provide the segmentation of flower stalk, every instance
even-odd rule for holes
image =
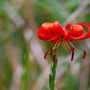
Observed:
[[[54,90],[54,84],[56,73],[57,62],[56,55],[58,49],[61,44],[62,46],[65,50],[71,50],[72,54],[71,52],[71,60],[72,62],[74,58],[74,54],[75,50],[76,50],[80,51],[70,42],[80,40],[84,40],[90,38],[90,24],[88,24],[84,22],[79,22],[75,24],[67,24],[64,26],[57,21],[56,21],[52,23],[48,22],[43,23],[40,28],[39,28],[37,32],[38,36],[39,39],[47,42],[51,42],[55,45],[53,46],[45,53],[44,58],[45,60],[47,56],[49,53],[52,57],[51,72],[51,74],[49,76],[49,84],[50,90]],[[86,52],[84,49],[83,54],[83,60],[86,56]],[[85,31],[84,27],[88,28],[87,29],[87,33],[84,33],[84,29]]]
[[[52,61],[51,68],[51,74],[49,76],[49,84],[50,90],[54,90],[54,84],[56,73],[57,62],[57,58],[53,63]]]

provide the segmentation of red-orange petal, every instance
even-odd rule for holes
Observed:
[[[50,42],[53,42],[56,43],[58,40],[60,41],[61,40],[61,37],[60,36],[65,36],[64,30],[63,30],[62,26],[61,26],[58,21],[56,21],[52,23],[46,22],[42,24],[42,26],[39,28],[37,33],[38,34],[38,38],[45,41],[50,41]],[[60,39],[60,40],[59,40]]]
[[[78,37],[69,36],[70,39],[75,40],[82,40],[90,38],[90,25],[83,22],[80,22],[76,24],[83,26],[85,26],[88,30],[88,32],[87,33],[82,35]]]

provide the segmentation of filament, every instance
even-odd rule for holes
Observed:
[[[71,45],[71,47],[72,45],[75,49],[76,50],[82,53],[82,51],[81,51],[74,46],[71,42],[69,42]]]
[[[65,39],[65,44],[68,49],[69,51],[70,49],[70,48],[67,42],[66,41]]]
[[[60,42],[57,42],[54,46],[49,49],[44,55],[44,58],[45,60],[47,56],[50,51],[51,56],[54,49],[55,51],[55,56],[56,54],[58,46],[59,48]]]
[[[58,41],[54,46],[52,49],[54,50],[55,49],[59,47],[60,45],[60,41]]]
[[[70,48],[68,44],[66,44],[68,43],[64,41],[63,40],[62,45],[65,50],[69,50]]]
[[[78,51],[82,53],[82,51],[78,50],[80,49],[75,48],[75,46],[70,42],[69,42],[71,45],[72,46]],[[83,54],[83,60],[86,56],[86,51],[84,49]]]
[[[56,47],[58,43],[56,43],[53,47],[52,49],[54,50]]]
[[[62,42],[62,45],[65,50],[68,50],[64,42]]]

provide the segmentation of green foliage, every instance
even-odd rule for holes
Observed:
[[[72,75],[72,73],[70,71],[70,65],[67,65],[67,69],[69,69],[65,72],[64,76],[65,78],[65,88],[64,86],[62,90],[80,90],[78,89],[79,83],[79,78],[76,77]]]
[[[33,16],[35,16],[34,20],[35,19],[38,26],[39,27],[44,22],[53,22],[57,20],[58,21],[62,24],[65,23],[65,20],[76,11],[79,7],[85,0],[25,0],[24,1],[22,0],[22,4],[19,9],[15,9],[19,7],[14,7],[13,5],[16,4],[18,5],[17,1],[20,1],[18,0],[4,0],[0,0],[0,90],[10,90],[12,83],[12,79],[14,71],[13,72],[12,64],[13,63],[9,62],[14,60],[10,60],[9,55],[8,57],[9,49],[7,52],[8,45],[9,47],[8,43],[12,43],[14,50],[19,53],[17,53],[20,64],[22,66],[23,70],[23,74],[21,78],[20,90],[31,90],[30,86],[31,87],[35,87],[34,86],[37,82],[39,77],[43,72],[43,71],[35,59],[38,59],[34,56],[36,55],[33,55],[33,59],[32,64],[30,64],[29,55],[31,51],[33,53],[29,47],[30,47],[25,38],[23,33],[24,33],[25,28],[30,27],[28,24],[28,22],[25,18],[29,15],[24,16],[23,14],[25,13],[25,12],[23,8],[26,7],[23,5],[27,2],[31,4],[32,1],[33,5],[32,6]],[[72,67],[68,66],[70,67],[66,66],[71,63],[70,61],[70,63],[66,63],[60,66],[63,71],[62,66],[66,68],[65,72],[64,70],[64,75],[62,75],[62,80],[58,83],[60,83],[60,86],[64,81],[64,86],[62,86],[61,85],[60,90],[79,90],[80,75],[75,76],[72,74],[71,69]],[[5,4],[8,3],[9,3],[15,10],[20,17],[21,18],[25,21],[25,26],[19,27],[17,27],[13,20],[11,18],[6,11],[8,10]],[[81,21],[85,22],[90,23],[90,4],[89,0],[86,0],[89,3],[88,4],[84,10],[77,16],[72,16],[72,18],[76,17],[75,18],[73,21],[69,21],[73,23]],[[51,67],[51,73],[49,77],[49,86],[52,88],[54,88],[54,83],[56,72],[57,60],[55,60]],[[58,51],[58,56],[64,57],[66,58],[71,52],[64,50],[62,46],[61,45]],[[79,42],[72,43],[82,51],[86,48],[86,44],[83,40],[82,42],[78,41]],[[90,73],[89,71],[88,79],[87,83],[88,83],[86,90],[90,90]],[[46,52],[50,47],[54,45],[52,43],[46,43],[43,45],[47,48]],[[81,65],[80,63],[82,62],[81,60],[81,56],[77,58],[80,60],[76,61]],[[49,88],[45,84],[42,90],[49,90],[46,88]],[[88,48],[88,54],[87,52],[88,58],[90,58],[89,55],[90,53]],[[10,13],[10,15],[13,15],[15,13]],[[32,18],[28,18],[28,20],[31,19],[29,20],[34,19]],[[15,19],[16,18],[17,20],[17,17],[11,17]],[[13,56],[13,55],[11,52],[11,56]],[[32,26],[34,25],[32,22]],[[84,67],[84,69],[86,68],[88,67]],[[12,4],[13,1],[15,2]],[[30,6],[28,9],[31,8]],[[36,52],[38,53],[37,49]],[[41,56],[39,57],[44,57],[42,56]],[[85,34],[87,31],[86,29],[86,31]],[[77,13],[79,13],[78,11]],[[38,90],[38,88],[36,89]],[[29,10],[28,11],[29,13]],[[35,74],[32,74],[33,73]]]
[[[22,63],[23,61],[24,74],[23,72],[22,83],[21,90],[28,90],[28,86],[29,80],[28,81],[30,69],[29,57],[28,59],[29,53],[29,48],[27,47],[22,48],[24,49],[23,54],[22,58],[23,56],[22,61],[23,59]]]

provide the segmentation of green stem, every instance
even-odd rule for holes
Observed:
[[[56,73],[57,62],[57,58],[53,63],[52,61],[51,70],[51,74],[49,76],[49,84],[50,90],[54,90],[54,84]]]
[[[28,85],[29,81],[30,69],[30,63],[29,56],[30,50],[29,46],[26,41],[23,35],[23,30],[20,30],[19,33],[20,38],[19,36],[21,42],[23,43],[19,43],[22,45],[20,46],[22,50],[21,52],[22,54],[21,53],[22,57],[21,55],[22,64],[24,72],[23,72],[21,85],[20,90],[28,90],[28,87],[29,83]]]
[[[29,76],[30,68],[30,64],[28,56],[30,55],[28,55],[29,53],[29,48],[27,46],[24,51],[23,62],[24,74],[23,72],[22,81],[21,90],[28,90],[28,84]]]

